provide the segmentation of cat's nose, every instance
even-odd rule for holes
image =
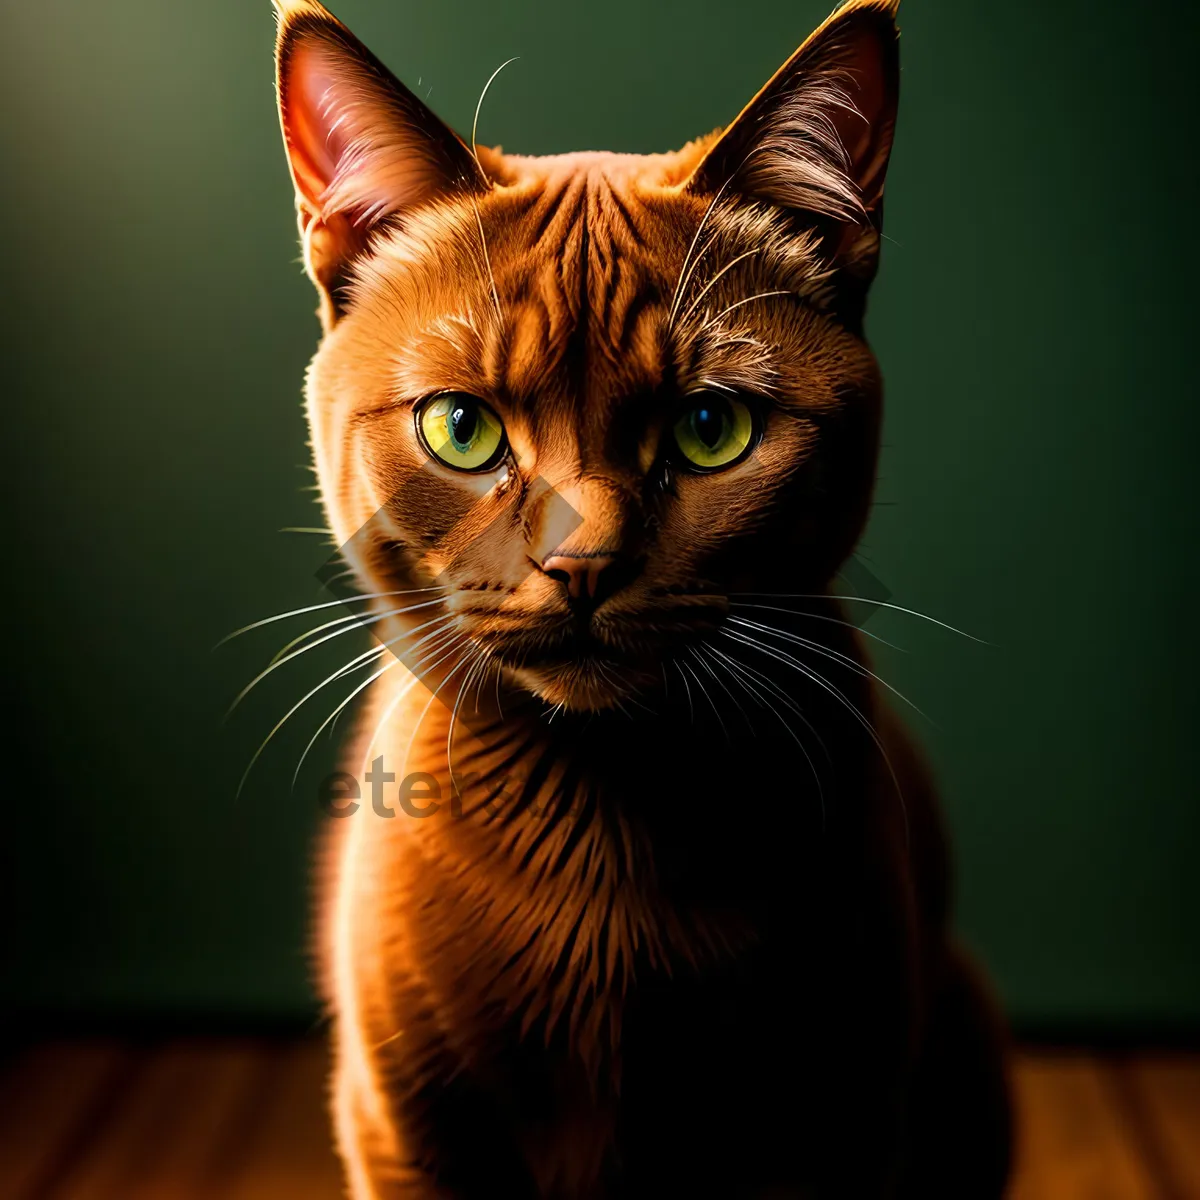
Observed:
[[[555,554],[546,558],[541,565],[545,574],[561,583],[565,587],[569,601],[573,607],[593,609],[632,578],[631,564],[624,556],[608,554],[572,555]]]

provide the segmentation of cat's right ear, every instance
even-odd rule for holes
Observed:
[[[341,289],[353,260],[364,252],[380,222],[433,199],[487,186],[476,158],[462,140],[389,72],[351,32],[315,0],[277,0],[276,81],[281,127],[294,186],[306,269],[321,295],[321,320],[327,331],[342,313]]]
[[[739,196],[793,213],[807,226],[821,231],[840,284],[861,293],[875,273],[882,230],[884,182],[895,130],[899,87],[898,0],[845,0],[789,59],[710,146],[688,180],[687,190],[702,197]]]

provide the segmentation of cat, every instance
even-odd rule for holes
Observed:
[[[1008,1174],[1010,1127],[1004,1036],[986,989],[948,932],[947,855],[927,767],[874,685],[859,631],[830,583],[856,544],[872,502],[882,383],[862,328],[867,293],[877,265],[899,77],[895,0],[851,0],[820,25],[729,126],[671,153],[516,156],[460,139],[316,0],[277,0],[277,96],[307,273],[317,290],[323,335],[305,387],[313,453],[328,523],[354,572],[377,647],[366,656],[365,710],[345,755],[344,820],[330,822],[318,929],[336,1048],[331,1113],[353,1200],[411,1197],[1000,1197]]]

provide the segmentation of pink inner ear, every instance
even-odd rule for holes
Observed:
[[[344,143],[340,148],[326,114],[336,101],[334,75],[320,50],[312,47],[296,47],[288,63],[288,87],[286,95],[285,127],[298,184],[307,200],[316,207],[336,176],[339,156],[344,150]]]
[[[345,212],[357,222],[367,223],[424,200],[448,183],[427,129],[420,128],[387,82],[341,45],[316,36],[302,37],[285,60],[284,126],[296,184],[304,203],[323,219]]]

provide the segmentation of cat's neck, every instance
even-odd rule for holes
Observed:
[[[681,890],[692,898],[717,902],[722,885],[753,895],[756,877],[778,857],[785,862],[797,846],[819,844],[853,813],[846,797],[856,794],[869,739],[854,714],[871,708],[861,677],[839,678],[835,693],[805,680],[787,680],[784,670],[767,663],[743,696],[713,680],[646,696],[635,705],[596,713],[556,711],[528,694],[481,687],[467,702],[439,679],[405,697],[380,744],[391,748],[384,761],[413,799],[404,811],[443,858],[495,872],[525,889],[549,874],[575,878],[585,887],[601,867],[623,887]]]

